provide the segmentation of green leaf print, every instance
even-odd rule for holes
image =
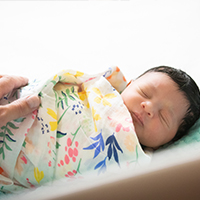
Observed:
[[[58,124],[59,124],[61,120],[67,111],[70,107],[70,106],[66,109],[65,110],[59,119],[57,123]]]
[[[9,128],[5,127],[5,129],[8,133],[8,134],[13,136],[14,135]]]
[[[68,99],[73,100],[71,101],[75,101],[75,97],[79,98],[77,94],[75,93],[74,86],[71,87],[71,93],[69,89],[66,89],[65,93],[64,91],[61,91],[62,96],[63,98],[60,97],[58,98],[59,102],[58,101],[57,106],[58,108],[61,104],[61,108],[64,109],[64,107],[63,103],[65,103],[65,104],[68,108]]]
[[[41,91],[38,95],[38,96],[43,98],[44,97],[42,92]]]
[[[59,76],[59,81],[64,82],[60,79],[62,79],[62,76]]]
[[[54,80],[50,81],[52,82],[54,86],[55,86],[57,82]]]
[[[14,129],[15,130],[19,128],[20,127],[16,127],[15,124],[11,123],[13,122],[8,122],[6,125],[6,126],[1,127],[1,130],[3,130],[3,132],[0,132],[0,146],[1,144],[0,151],[0,156],[1,154],[4,161],[5,157],[5,150],[12,151],[11,147],[8,144],[8,142],[16,142],[16,140],[15,140],[11,137],[15,134],[13,134],[11,129]]]
[[[12,150],[5,142],[5,146],[7,150],[12,151]]]
[[[9,122],[6,124],[11,127],[13,129],[18,129],[20,127],[16,127],[13,123]]]
[[[61,131],[57,131],[57,138],[59,138],[63,137],[67,135],[67,133],[62,133]]]
[[[7,133],[5,136],[7,140],[11,142],[15,142],[15,140],[13,140]]]
[[[61,92],[65,99],[66,95],[62,90]]]
[[[19,123],[24,121],[26,118],[17,118],[19,119],[15,119],[14,121]]]
[[[3,161],[5,159],[5,155],[3,147],[1,147],[0,150],[0,156],[2,153]]]
[[[56,149],[58,149],[61,145],[57,142],[56,143]]]
[[[64,99],[66,106],[68,106],[68,100],[69,99],[65,98]]]
[[[69,97],[70,94],[70,90],[68,89],[66,89],[66,93]]]
[[[25,148],[26,146],[26,142],[24,141],[22,146]]]

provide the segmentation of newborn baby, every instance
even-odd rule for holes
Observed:
[[[126,89],[122,93],[122,97],[126,106],[131,114],[137,135],[141,144],[150,147],[156,148],[175,139],[178,139],[182,136],[187,133],[187,131],[195,122],[199,117],[199,107],[200,103],[199,90],[194,81],[185,73],[179,70],[164,66],[151,69],[134,81],[131,81]]]
[[[122,169],[134,169],[134,166],[146,165],[150,161],[150,157],[144,152],[142,146],[157,148],[161,145],[180,138],[195,122],[199,116],[199,90],[195,83],[188,75],[181,71],[168,67],[161,66],[157,68],[152,68],[127,85],[125,78],[118,67],[112,68],[103,73],[91,76],[77,71],[68,70],[60,72],[53,77],[43,83],[37,81],[18,92],[20,97],[35,93],[38,93],[41,99],[41,105],[38,111],[34,111],[31,115],[9,122],[5,126],[1,127],[0,168],[0,177],[1,191],[8,192],[13,192],[22,188],[33,188],[60,178],[76,179],[83,178],[89,173],[95,177],[103,174],[118,173]],[[13,97],[1,99],[1,104],[6,104],[14,100],[17,95],[13,95]]]

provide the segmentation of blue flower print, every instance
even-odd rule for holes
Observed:
[[[42,118],[37,117],[37,118],[41,125],[41,130],[43,135],[45,132],[47,133],[51,132],[49,130],[49,128],[48,124],[45,124],[43,118],[41,117]]]
[[[118,143],[115,137],[114,132],[113,135],[109,136],[106,141],[106,145],[110,145],[108,147],[107,155],[109,159],[110,160],[112,156],[113,155],[116,162],[119,164],[119,160],[117,150],[121,151],[122,154],[123,152]]]
[[[82,110],[84,106],[81,102],[78,102],[78,104],[74,104],[72,107],[72,112],[73,110],[76,115],[78,114],[81,114],[82,112]]]
[[[114,134],[114,133],[108,137],[106,141],[106,147],[108,144],[107,154],[105,158],[99,162],[98,162],[94,168],[94,170],[97,170],[98,168],[98,174],[103,173],[106,171],[106,163],[107,157],[109,162],[111,158],[114,157],[115,162],[117,162],[120,167],[118,153],[117,151],[121,151],[119,152],[123,153],[123,151],[119,145]],[[94,148],[94,155],[93,159],[97,157],[99,154],[105,150],[105,146],[102,134],[102,129],[101,131],[98,135],[94,137],[89,137],[95,142],[85,148],[82,149],[85,150],[93,150]]]
[[[93,159],[98,156],[101,151],[104,151],[105,147],[102,135],[102,132],[99,133],[101,134],[99,134],[95,137],[91,137],[91,139],[95,141],[94,143],[89,146],[85,148],[82,149],[84,150],[90,150],[95,149],[94,155]]]
[[[94,170],[95,170],[99,168],[98,174],[103,173],[106,171],[106,163],[107,155],[104,160],[100,161],[95,167]]]

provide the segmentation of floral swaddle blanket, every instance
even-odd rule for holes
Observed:
[[[113,67],[100,74],[94,75],[87,75],[78,71],[68,70],[62,71],[50,79],[44,82],[35,81],[21,90],[18,90],[6,96],[0,100],[1,105],[6,104],[11,102],[17,98],[35,93],[39,94],[41,101],[40,108],[29,115],[9,122],[4,126],[0,128],[0,185],[1,191],[10,192],[16,191],[22,188],[33,188],[48,182],[62,178],[84,178],[84,175],[89,172],[96,176],[107,173],[116,172],[121,169],[125,169],[136,163],[143,164],[149,163],[150,157],[146,155],[139,144],[129,112],[124,104],[120,94],[126,86],[126,80],[118,67]]]

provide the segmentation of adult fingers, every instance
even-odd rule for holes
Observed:
[[[28,84],[28,79],[24,77],[16,76],[0,75],[0,98],[2,97],[13,90],[13,89],[17,88],[22,87]]]
[[[24,98],[20,99],[19,99],[15,101],[10,104],[4,105],[5,106],[0,106],[0,127],[6,125],[6,123],[12,120],[25,116],[30,113],[37,109],[38,108],[40,104],[40,100],[38,96],[35,95]]]

